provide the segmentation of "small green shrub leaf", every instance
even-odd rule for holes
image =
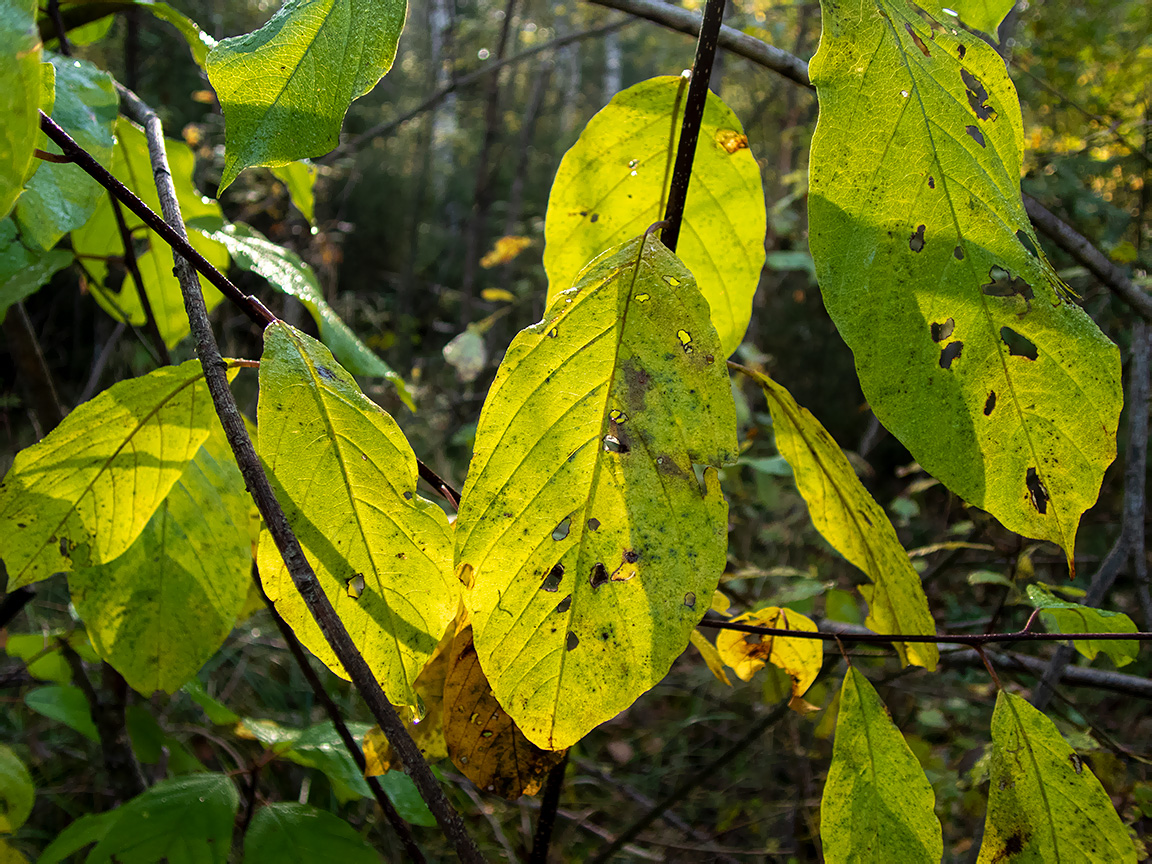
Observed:
[[[78,818],[61,831],[43,851],[35,864],[55,864],[67,860],[86,847],[102,839],[120,817],[119,810],[110,810],[96,814],[88,814]]]
[[[934,812],[934,793],[920,765],[870,682],[854,667],[849,667],[841,689],[833,755],[821,802],[820,826],[825,858],[828,864],[847,862],[885,864],[889,862],[939,864],[943,854],[942,828]]]
[[[352,377],[336,363],[327,348],[286,324],[268,326],[260,369],[259,450],[287,516],[329,598],[393,704],[415,704],[412,683],[435,650],[441,635],[458,610],[458,585],[451,571],[452,541],[447,517],[438,506],[416,494],[417,467],[414,453],[395,421],[360,391]],[[264,532],[259,545],[259,570],[266,591],[303,643],[337,674],[345,674],[295,587],[270,536]]]
[[[0,546],[9,577],[8,590],[78,567],[96,566],[114,560],[131,546],[218,422],[197,360],[162,368],[142,377],[118,383],[77,408],[42,441],[20,452],[0,486]]]
[[[339,861],[348,864],[380,864],[380,854],[345,821],[332,813],[304,804],[280,802],[262,807],[255,815],[244,838],[244,861],[250,864],[308,864],[318,861]]]
[[[5,118],[0,127],[0,218],[11,211],[26,181],[37,166],[33,153],[39,134],[39,112],[42,100],[42,79],[45,74],[41,65],[42,48],[35,17],[37,5],[33,0],[14,0],[0,6],[0,54],[7,59],[0,66],[0,113]]]
[[[96,742],[100,739],[91,717],[90,706],[83,692],[77,687],[69,685],[49,685],[29,690],[24,697],[25,705],[33,711],[67,726],[91,741]]]
[[[933,13],[943,24],[949,24],[958,19],[966,26],[990,35],[995,41],[1000,24],[1016,4],[1017,0],[947,0],[943,2],[929,0],[923,6]]]
[[[1135,864],[1137,857],[1127,830],[1098,779],[1061,736],[1052,721],[1019,696],[1000,691],[992,721],[992,748],[988,810],[978,864],[1021,864],[1025,862],[1075,861],[1090,864]]]
[[[935,627],[920,580],[884,511],[863,486],[844,454],[818,420],[806,409],[798,405],[788,390],[761,372],[748,371],[764,391],[772,416],[777,449],[793,470],[797,488],[806,501],[814,526],[839,553],[866,573],[873,585],[859,587],[871,610],[865,624],[876,631],[929,635],[935,634]],[[895,643],[902,661],[935,669],[939,651],[934,644]]]
[[[1034,583],[1027,586],[1027,595],[1033,606],[1041,610],[1040,617],[1051,631],[1063,633],[1136,633],[1138,628],[1127,614],[1094,608],[1059,599],[1045,585]],[[1134,640],[1089,640],[1073,640],[1076,650],[1089,659],[1093,659],[1101,652],[1105,653],[1118,668],[1135,660],[1139,653],[1140,643]]]
[[[226,119],[226,152],[220,190],[227,188],[243,169],[257,165],[278,166],[303,158],[320,156],[337,146],[341,122],[351,102],[367,93],[391,68],[406,15],[407,0],[288,0],[260,30],[223,40],[209,52],[206,69]]]
[[[989,511],[1011,531],[1061,545],[1071,563],[1080,515],[1097,500],[1104,470],[1115,457],[1115,436],[1122,399],[1118,350],[1075,302],[1041,251],[1019,195],[1023,132],[1019,102],[1001,57],[984,41],[901,2],[824,3],[822,44],[809,69],[822,109],[810,157],[810,245],[827,309],[854,354],[862,388],[879,420],[900,439],[925,469],[968,502]]]
[[[35,788],[31,775],[23,762],[9,746],[0,743],[0,834],[14,834],[24,823],[31,812],[35,796]]]
[[[544,264],[549,278],[549,303],[572,284],[590,259],[638,234],[663,216],[672,155],[679,138],[682,110],[672,117],[682,79],[665,75],[642,82],[616,95],[585,127],[576,144],[564,156],[553,183],[546,216]],[[751,305],[763,265],[766,216],[760,172],[736,116],[715,94],[709,94],[704,113],[677,251],[710,306],[712,322],[720,338],[724,359],[741,343],[750,319]]]
[[[722,349],[693,276],[659,241],[648,235],[622,244],[596,259],[550,305],[542,321],[515,336],[484,404],[457,524],[457,574],[471,587],[465,601],[472,615],[477,653],[496,698],[531,742],[548,751],[566,748],[598,724],[616,715],[662,678],[707,609],[726,560],[727,505],[719,488],[716,467],[736,460],[735,412]]]
[[[272,174],[285,185],[291,201],[306,219],[310,223],[314,223],[314,187],[317,175],[317,171],[315,166],[305,161],[296,161],[280,166],[271,167]]]
[[[56,249],[46,251],[27,247],[17,235],[16,224],[11,217],[0,218],[0,323],[4,322],[9,307],[29,297],[50,280],[55,273],[67,266],[74,260],[72,252]]]

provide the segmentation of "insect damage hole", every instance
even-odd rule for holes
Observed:
[[[987,91],[980,80],[966,69],[961,69],[960,73],[971,109],[979,120],[995,120],[997,116],[997,111],[987,104],[989,96]]]
[[[696,595],[692,592],[687,592],[684,597],[684,606],[690,609],[694,609],[696,602]]]
[[[1028,468],[1026,475],[1026,486],[1031,503],[1040,515],[1045,515],[1050,496],[1042,481],[1041,481],[1035,468]]]
[[[1019,356],[1031,361],[1035,361],[1039,355],[1035,344],[1025,336],[1004,325],[1000,331],[1000,337],[1008,349],[1011,356]]]
[[[604,436],[603,442],[605,452],[610,452],[620,454],[625,454],[630,452],[630,447],[616,435],[609,434]]]
[[[551,536],[554,541],[560,541],[564,539],[569,535],[571,522],[571,518],[569,517],[564,518],[553,531]]]
[[[949,369],[955,359],[960,358],[963,348],[963,341],[954,341],[945,346],[940,353],[939,364],[943,369]]]
[[[933,322],[930,326],[930,331],[931,337],[934,342],[939,342],[951,336],[955,328],[955,322],[953,318],[949,317],[943,322]]]
[[[965,128],[966,133],[982,148],[986,146],[984,137],[981,131],[974,125],[966,125]]]
[[[346,592],[348,597],[359,600],[365,589],[365,579],[363,574],[358,574],[346,581]]]
[[[557,591],[562,580],[565,569],[562,563],[558,563],[551,568],[546,576],[541,586],[541,590],[553,593]]]
[[[571,652],[579,643],[579,637],[572,631],[568,631],[566,638],[566,649]]]
[[[677,337],[685,353],[691,353],[693,349],[691,344],[693,340],[691,335],[687,330],[680,329],[677,333]]]
[[[916,46],[926,58],[932,56],[927,46],[919,35],[915,32],[910,23],[905,22],[904,26]]]
[[[1015,296],[1019,296],[1028,303],[1034,298],[1033,287],[1020,277],[1013,277],[1009,270],[995,265],[989,269],[989,282],[981,286],[982,293],[987,296],[1001,297],[1005,298]]]
[[[911,236],[909,240],[909,246],[911,250],[916,253],[921,252],[925,245],[925,239],[924,234],[926,226],[924,224],[920,224]]]
[[[997,398],[995,391],[990,391],[984,406],[983,412],[985,416],[990,416],[995,407]]]
[[[597,588],[609,581],[609,575],[605,566],[602,562],[597,562],[592,568],[590,576],[590,584],[593,589]]]

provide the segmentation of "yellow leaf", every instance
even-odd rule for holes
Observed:
[[[509,235],[499,238],[496,242],[492,250],[483,257],[480,262],[481,267],[489,269],[510,261],[516,257],[525,249],[532,244],[532,239],[524,236]]]
[[[724,629],[717,637],[716,649],[723,661],[733,669],[742,680],[747,681],[768,662],[782,669],[792,680],[792,697],[799,697],[812,685],[822,665],[823,651],[821,642],[815,639],[774,636],[758,636]],[[809,618],[793,611],[772,606],[737,616],[732,622],[774,628],[815,632],[818,628]]]
[[[480,293],[483,299],[490,302],[513,302],[517,299],[515,294],[510,291],[503,289],[489,288],[484,290]]]
[[[713,595],[710,609],[719,613],[726,614],[731,604],[730,600],[721,590],[716,590]]]
[[[724,663],[714,645],[710,642],[697,630],[693,630],[690,635],[690,643],[695,646],[702,656],[707,666],[717,679],[728,686],[732,686],[730,681],[723,667]]]

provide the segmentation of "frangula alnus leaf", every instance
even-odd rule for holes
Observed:
[[[263,807],[257,811],[244,837],[244,860],[250,864],[306,864],[320,860],[339,861],[345,864],[380,864],[380,855],[361,835],[339,816],[322,809],[293,802],[276,802]]]
[[[7,59],[0,66],[0,110],[5,118],[0,127],[0,217],[6,216],[12,209],[27,180],[36,167],[33,154],[39,133],[39,111],[41,107],[43,67],[41,63],[42,45],[35,24],[36,3],[30,0],[5,3],[0,12],[0,52]]]
[[[1119,352],[1076,303],[1042,253],[1019,196],[1023,135],[1019,102],[1002,60],[988,44],[957,26],[896,0],[824,2],[822,41],[809,69],[820,99],[820,117],[812,143],[809,208],[810,246],[828,312],[853,352],[862,387],[877,417],[929,472],[965,500],[990,512],[1012,531],[1061,545],[1071,563],[1079,517],[1097,498],[1104,471],[1115,456],[1115,437],[1121,401]]]
[[[1122,613],[1090,607],[1060,599],[1046,586],[1040,583],[1027,585],[1027,596],[1034,607],[1041,610],[1040,617],[1051,631],[1063,633],[1137,633],[1137,627],[1130,617]],[[1073,640],[1076,650],[1091,660],[1101,652],[1105,653],[1118,668],[1136,659],[1141,645],[1137,640],[1088,640]]]
[[[662,678],[708,607],[726,560],[727,509],[715,469],[736,459],[735,412],[722,349],[692,275],[659,241],[649,234],[618,246],[591,262],[569,290],[555,297],[541,322],[519,333],[510,345],[485,402],[457,523],[456,564],[474,626],[476,651],[496,697],[531,742],[544,749],[562,749],[619,712]]]
[[[806,638],[789,638],[785,636],[758,636],[731,630],[722,630],[717,634],[716,649],[721,659],[734,670],[741,680],[747,681],[768,662],[785,671],[792,680],[792,697],[801,697],[816,679],[823,662],[823,646],[821,640]],[[791,610],[771,606],[736,616],[732,622],[780,629],[813,632],[817,630],[815,623],[807,617]]]

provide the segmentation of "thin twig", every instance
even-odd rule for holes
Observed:
[[[163,365],[171,365],[171,359],[166,344],[160,331],[146,290],[144,281],[139,269],[131,234],[123,214],[122,205],[115,195],[110,194],[113,212],[121,238],[124,251],[123,259],[125,267],[133,281],[140,304],[145,316],[145,328],[152,340]]]
[[[569,753],[567,750],[558,764],[553,767],[547,776],[531,852],[527,864],[547,864],[555,820],[569,759]]]
[[[1131,335],[1130,384],[1127,405],[1129,412],[1129,431],[1126,458],[1124,500],[1124,532],[1127,536],[1133,569],[1133,576],[1141,606],[1144,626],[1152,629],[1152,597],[1150,593],[1145,543],[1146,479],[1148,441],[1148,414],[1150,393],[1149,366],[1150,343],[1149,324],[1141,318],[1133,322]]]
[[[92,398],[98,390],[99,383],[114,350],[127,328],[127,324],[123,321],[118,321],[93,362],[87,383],[77,399],[77,404],[81,404]]]
[[[59,53],[65,56],[71,56],[72,52],[66,34],[66,28],[63,22],[59,5],[59,0],[48,0],[48,13],[55,29],[58,42],[57,49]]]
[[[8,349],[19,371],[20,380],[28,390],[38,435],[45,436],[62,421],[65,415],[51,372],[46,363],[37,335],[23,304],[19,302],[9,307],[2,326]]]

